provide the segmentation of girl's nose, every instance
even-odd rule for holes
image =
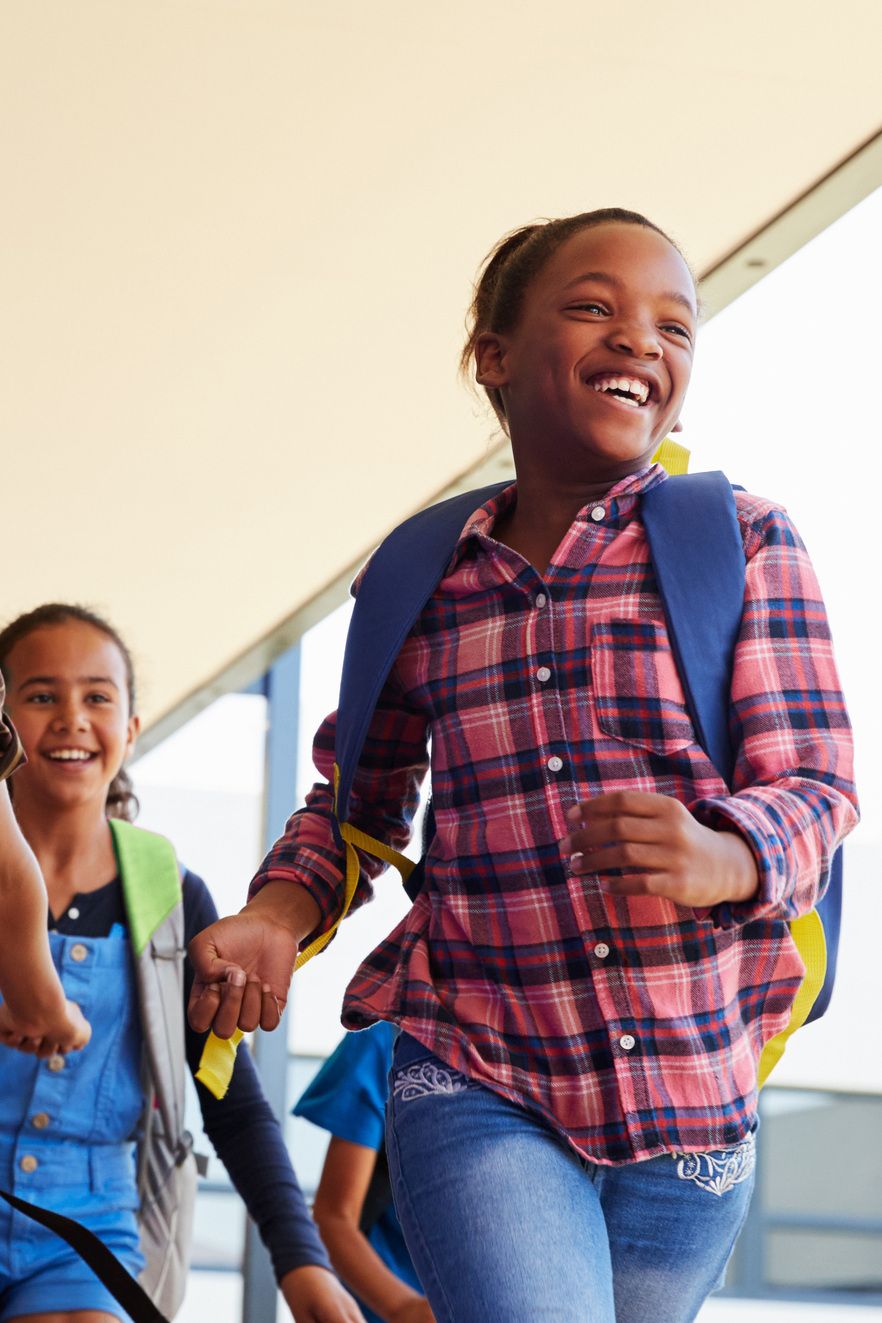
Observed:
[[[655,360],[663,357],[663,345],[654,327],[642,325],[638,323],[620,323],[610,327],[608,338],[610,344],[616,351],[637,358]]]
[[[52,723],[54,728],[59,731],[84,730],[88,728],[88,716],[84,708],[79,704],[70,702],[63,705],[57,710]]]

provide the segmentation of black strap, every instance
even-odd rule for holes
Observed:
[[[11,1207],[64,1239],[92,1270],[134,1323],[169,1323],[140,1285],[128,1272],[96,1235],[74,1220],[28,1202],[1,1189],[0,1195]]]

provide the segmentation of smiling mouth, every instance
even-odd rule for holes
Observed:
[[[649,383],[637,378],[610,374],[604,374],[589,379],[588,383],[595,392],[601,394],[608,394],[625,404],[636,409],[644,407],[650,400],[652,393]]]
[[[45,753],[44,757],[53,762],[69,764],[84,764],[95,760],[98,756],[97,752],[80,749],[71,748],[55,750]]]

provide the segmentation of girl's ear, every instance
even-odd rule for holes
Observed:
[[[141,725],[139,716],[133,714],[128,720],[125,759],[127,762],[134,749]]]
[[[476,380],[479,385],[489,389],[498,389],[508,382],[506,363],[506,352],[507,348],[504,337],[488,331],[479,336],[475,345]]]

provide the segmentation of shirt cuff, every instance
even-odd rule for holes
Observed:
[[[717,929],[732,929],[772,915],[779,908],[786,893],[786,861],[780,839],[769,831],[767,818],[751,804],[734,796],[726,799],[704,799],[691,806],[692,815],[704,825],[718,831],[735,831],[744,839],[754,855],[758,874],[758,889],[750,899],[745,901],[724,901],[705,910],[696,910],[697,918],[709,920]]]

